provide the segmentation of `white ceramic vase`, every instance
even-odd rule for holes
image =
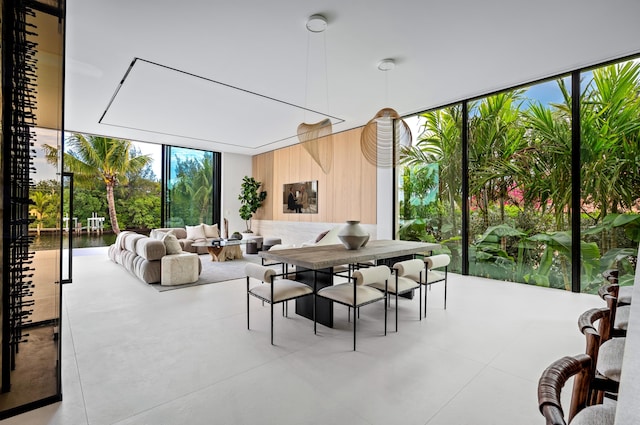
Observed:
[[[338,234],[338,237],[346,248],[349,250],[356,250],[363,246],[367,242],[369,238],[369,234],[359,225],[359,221],[355,220],[348,220],[346,226],[342,228]]]

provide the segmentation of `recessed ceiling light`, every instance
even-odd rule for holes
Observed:
[[[382,71],[386,71],[391,70],[395,68],[395,61],[392,59],[383,59],[378,65],[378,69]]]
[[[326,18],[322,15],[317,14],[310,16],[306,24],[307,29],[311,32],[323,32],[327,27],[327,22]]]

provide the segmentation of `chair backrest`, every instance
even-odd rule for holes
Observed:
[[[272,283],[273,276],[276,276],[276,271],[268,267],[263,266],[258,264],[248,263],[245,267],[245,273],[248,278],[251,277],[262,281],[268,283]]]
[[[396,272],[397,276],[410,276],[414,277],[417,276],[419,277],[424,269],[424,262],[419,259],[413,259],[394,263],[393,268]]]
[[[359,269],[353,273],[352,277],[355,281],[356,285],[367,285],[378,282],[383,282],[389,279],[391,272],[388,266],[384,265]]]
[[[594,308],[586,311],[579,316],[578,321],[578,325],[580,332],[584,334],[586,339],[586,345],[585,352],[590,358],[594,359],[592,366],[592,373],[595,374],[595,365],[598,355],[600,345],[609,338],[610,311],[608,308]],[[598,320],[600,322],[597,330],[595,324]]]
[[[538,384],[538,399],[540,412],[547,420],[547,424],[566,424],[571,421],[576,414],[581,410],[586,407],[589,388],[591,379],[592,361],[588,355],[584,354],[580,354],[575,356],[566,356],[552,363],[542,374]],[[567,380],[575,375],[573,390],[571,398],[571,405],[569,411],[568,420],[565,421],[563,409],[561,403],[561,390]]]
[[[615,320],[617,312],[618,299],[619,293],[619,285],[615,284],[605,284],[599,288],[598,294],[605,302],[607,307],[610,311],[610,315],[609,330],[607,338],[608,340],[608,336],[613,335],[615,324]]]
[[[619,285],[614,283],[610,283],[603,285],[599,288],[598,293],[599,296],[604,300],[607,295],[611,296],[617,299],[619,296]]]
[[[434,269],[435,268],[439,268],[447,266],[450,262],[450,256],[447,254],[439,254],[431,256],[424,258],[424,262],[428,270]]]

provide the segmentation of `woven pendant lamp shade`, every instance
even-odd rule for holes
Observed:
[[[364,126],[361,136],[361,151],[366,160],[373,165],[382,168],[389,168],[397,165],[399,157],[400,146],[410,146],[412,141],[411,131],[407,124],[403,121],[395,110],[390,108],[384,108],[377,112],[375,116]]]
[[[301,123],[298,127],[297,131],[298,137],[304,148],[321,168],[326,175],[331,171],[333,159],[333,149],[332,126],[330,119],[328,118],[314,124]]]

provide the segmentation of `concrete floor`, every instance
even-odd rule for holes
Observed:
[[[428,318],[418,321],[418,300],[399,300],[400,329],[382,336],[383,305],[379,302],[362,309],[358,325],[358,352],[352,352],[352,334],[345,307],[335,306],[335,328],[320,326],[315,336],[312,322],[290,312],[290,318],[275,314],[275,346],[269,345],[269,308],[251,298],[251,331],[246,328],[245,283],[243,279],[158,293],[107,259],[106,250],[96,249],[74,260],[74,283],[63,286],[63,402],[0,421],[0,425],[167,424],[339,424],[504,425],[541,423],[543,419],[537,408],[537,381],[544,368],[559,357],[584,352],[584,339],[577,327],[578,315],[589,308],[603,305],[597,296],[450,274],[447,310],[442,309],[443,285],[435,285],[429,295]],[[393,309],[388,324],[393,330]]]

